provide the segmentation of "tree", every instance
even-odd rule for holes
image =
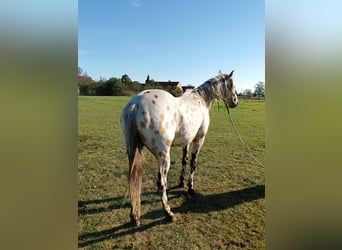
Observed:
[[[172,95],[176,97],[180,97],[183,93],[182,89],[177,87],[178,88],[172,88],[168,89],[168,92],[172,94]]]
[[[148,83],[145,84],[144,89],[162,89],[162,86],[156,81],[152,79],[149,79]]]
[[[78,67],[78,75],[83,75],[84,70],[80,67]]]
[[[252,89],[245,89],[242,93],[242,95],[248,98],[251,98],[253,94],[251,90]]]
[[[122,75],[121,80],[122,84],[125,86],[129,86],[133,83],[129,76],[127,74],[123,74],[125,75]]]
[[[78,67],[78,79],[77,83],[78,87],[78,91],[79,95],[90,95],[91,93],[92,85],[94,84],[94,80],[89,76],[87,76],[86,72],[80,67]]]
[[[120,79],[113,77],[111,78],[105,82],[105,95],[118,95],[121,93],[123,86],[122,88],[122,83]]]
[[[255,86],[254,95],[255,96],[259,98],[259,99],[265,97],[265,86],[264,82],[259,81]]]

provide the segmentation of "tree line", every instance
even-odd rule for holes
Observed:
[[[94,80],[89,76],[79,66],[78,71],[78,87],[79,95],[100,96],[130,96],[134,95],[139,92],[146,89],[163,89],[169,92],[175,96],[181,96],[183,92],[180,88],[165,87],[161,86],[158,82],[152,79],[148,76],[144,84],[137,81],[133,81],[126,73],[120,77],[122,78],[112,77],[107,80],[103,78],[97,81]]]
[[[246,89],[244,90],[240,93],[238,95],[248,99],[251,98],[256,98],[261,99],[265,98],[265,86],[264,82],[260,81],[254,86],[254,92],[250,89]]]
[[[181,89],[168,86],[169,87],[163,87],[156,81],[147,76],[145,83],[141,83],[137,81],[133,81],[127,74],[122,75],[121,78],[113,77],[107,80],[103,78],[97,81],[93,80],[84,70],[79,67],[78,70],[78,87],[79,95],[100,96],[130,96],[134,95],[139,92],[146,89],[163,89],[175,96],[181,96],[183,93]],[[260,99],[265,97],[265,83],[260,81],[256,84],[254,88],[254,92],[250,89],[243,90],[237,95],[247,98],[258,98]]]

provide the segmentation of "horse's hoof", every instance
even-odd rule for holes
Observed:
[[[185,186],[184,182],[181,181],[178,185],[177,187],[180,188],[184,188]]]
[[[131,220],[132,227],[133,226],[140,226],[140,220]]]
[[[140,219],[136,218],[135,219],[132,215],[131,217],[131,222],[132,226],[140,226]]]
[[[172,215],[170,219],[172,223],[173,222],[176,222],[177,220],[177,218],[175,214],[173,215]]]
[[[189,188],[188,193],[190,195],[195,195],[195,193],[194,189]]]
[[[166,216],[169,221],[172,222],[176,222],[177,220],[177,218],[175,214],[171,214],[173,215],[168,215]]]

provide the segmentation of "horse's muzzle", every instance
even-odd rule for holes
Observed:
[[[231,102],[228,104],[229,108],[234,108],[238,106],[238,102],[234,103],[236,102]]]

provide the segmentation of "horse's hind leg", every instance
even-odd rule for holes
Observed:
[[[159,170],[160,178],[160,183],[162,192],[161,193],[161,198],[164,211],[165,215],[172,221],[176,221],[176,218],[169,205],[168,204],[168,200],[166,191],[167,189],[167,175],[170,165],[170,154],[169,149],[168,151],[160,152],[158,159]]]
[[[178,186],[180,187],[184,187],[185,186],[184,183],[184,178],[186,166],[188,161],[188,157],[189,145],[187,145],[183,147],[183,151],[182,164],[182,170],[180,176],[180,182]]]
[[[199,153],[202,146],[205,138],[204,137],[196,141],[194,141],[192,152],[192,156],[190,162],[190,174],[188,184],[188,193],[190,194],[194,194],[194,172],[197,166],[198,158]]]

